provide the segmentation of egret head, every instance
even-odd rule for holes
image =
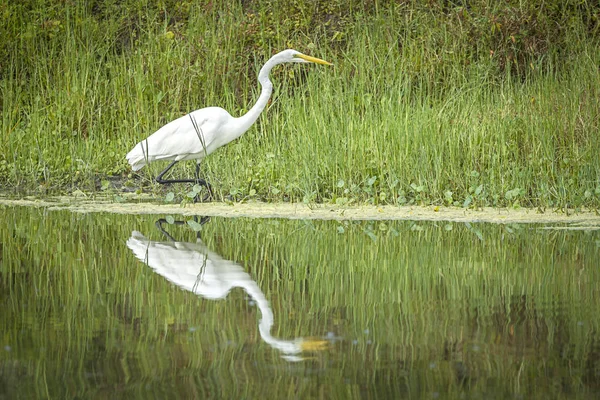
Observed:
[[[277,57],[280,63],[286,62],[305,63],[314,63],[326,65],[332,65],[332,64],[324,60],[314,57],[309,56],[292,49],[287,49],[277,54],[274,58]]]

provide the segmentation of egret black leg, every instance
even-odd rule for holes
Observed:
[[[167,180],[163,179],[163,177],[166,173],[170,171],[170,170],[178,161],[176,160],[171,163],[161,172],[159,174],[155,179],[157,183],[162,184],[180,183],[182,181],[178,180]]]
[[[199,178],[199,167],[197,164],[196,175],[196,179],[163,179],[164,175],[168,173],[171,169],[179,161],[175,160],[170,164],[161,172],[159,174],[156,178],[156,182],[160,184],[186,183],[196,183],[204,186],[207,184],[204,180]]]
[[[178,161],[176,160],[168,165],[155,179],[157,183],[162,184],[185,183],[190,183],[197,184],[206,188],[208,193],[203,199],[203,202],[213,197],[212,187],[206,180],[199,177],[200,169],[200,164],[198,163],[196,164],[195,175],[195,179],[164,179],[164,177]],[[194,200],[195,202],[199,201],[198,195]]]

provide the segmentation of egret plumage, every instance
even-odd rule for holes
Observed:
[[[199,109],[168,123],[147,138],[138,143],[126,156],[129,163],[134,171],[138,171],[150,162],[167,160],[171,161],[170,165],[156,177],[156,181],[161,184],[180,183],[194,183],[205,186],[211,192],[210,185],[204,180],[199,178],[199,165],[202,160],[217,149],[240,137],[244,133],[253,125],[267,104],[273,90],[273,85],[269,78],[269,74],[274,66],[284,63],[314,63],[326,65],[332,64],[321,59],[309,56],[292,49],[288,49],[278,53],[269,59],[263,66],[258,75],[258,81],[261,86],[261,93],[256,103],[247,113],[240,117],[232,117],[225,109],[218,107],[210,107]],[[195,179],[164,179],[165,174],[178,162],[184,160],[197,160]]]

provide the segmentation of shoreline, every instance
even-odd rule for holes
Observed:
[[[154,203],[152,198],[140,196],[132,196],[121,203],[109,198],[87,198],[62,196],[43,199],[30,197],[15,199],[0,197],[0,206],[15,206],[45,208],[49,210],[64,210],[83,213],[103,212],[117,214],[168,214],[189,216],[198,215],[216,217],[237,218],[241,217],[256,218],[307,219],[332,220],[401,220],[463,222],[480,222],[501,224],[522,223],[531,224],[535,223],[546,224],[556,223],[570,225],[562,229],[600,229],[600,214],[592,210],[571,210],[565,211],[547,210],[541,212],[536,209],[521,208],[515,209],[486,207],[474,209],[440,206],[395,206],[391,205],[377,206],[368,205],[342,206],[326,204],[280,203],[247,202],[241,203],[229,203],[219,202],[188,204],[183,206],[179,204],[162,204]]]

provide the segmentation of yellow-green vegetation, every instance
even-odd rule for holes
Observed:
[[[157,163],[133,175],[123,156],[136,143],[166,123],[194,109],[218,104],[236,116],[246,112],[258,95],[256,72],[271,54],[289,47],[331,61],[335,68],[322,69],[283,65],[274,71],[275,92],[272,102],[255,127],[235,142],[213,154],[203,165],[204,175],[213,183],[217,199],[258,199],[268,201],[397,204],[446,204],[472,206],[598,207],[600,203],[600,140],[599,129],[600,65],[600,8],[596,3],[571,0],[529,1],[320,1],[254,0],[235,2],[199,1],[98,1],[90,2],[30,0],[0,3],[0,109],[0,190],[42,194],[80,190],[153,190],[152,177],[166,165]],[[192,164],[179,167],[191,175]],[[173,188],[184,195],[189,188]]]
[[[134,257],[125,244],[135,229],[154,241],[170,241],[153,224],[158,217],[60,212],[25,208],[0,207],[0,216],[6,225],[0,232],[0,395],[9,398],[340,398],[430,398],[442,393],[441,398],[596,398],[600,389],[598,378],[600,333],[599,268],[600,239],[597,232],[550,230],[535,226],[443,223],[294,221],[215,218],[203,226],[200,236],[210,251],[239,264],[269,300],[274,317],[273,336],[287,339],[316,336],[330,339],[330,346],[301,363],[289,363],[262,340],[257,329],[261,314],[242,288],[234,288],[224,300],[208,300],[178,288]],[[179,242],[196,243],[196,233],[188,226],[166,225],[165,229]]]

